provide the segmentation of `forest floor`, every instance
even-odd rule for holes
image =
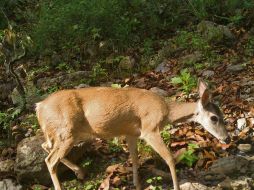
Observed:
[[[196,49],[184,49],[164,59],[162,63],[156,68],[141,74],[131,74],[127,77],[119,79],[110,79],[108,84],[113,84],[118,87],[130,86],[148,89],[155,87],[165,91],[172,101],[195,101],[199,98],[196,95],[197,90],[192,88],[192,81],[194,77],[199,78],[203,78],[210,83],[214,102],[219,104],[224,114],[227,125],[227,129],[232,139],[230,144],[222,144],[202,128],[198,127],[193,123],[165,127],[164,131],[161,134],[168,147],[171,148],[175,157],[178,162],[176,166],[180,182],[198,182],[206,185],[212,188],[217,188],[219,183],[227,179],[227,175],[219,179],[213,179],[208,182],[202,176],[204,171],[208,171],[211,166],[220,158],[235,156],[242,156],[253,157],[254,155],[254,86],[254,68],[253,47],[246,47],[246,40],[249,34],[245,31],[240,31],[239,33],[235,32],[237,36],[236,42],[231,47],[220,45],[213,49],[221,58],[213,66],[207,65],[200,59]],[[125,140],[121,139],[106,140],[96,139],[85,153],[84,158],[79,164],[85,169],[87,175],[85,181],[77,181],[73,174],[69,176],[67,181],[63,182],[65,188],[71,190],[76,190],[83,189],[87,190],[98,189],[104,190],[111,189],[133,189],[131,163],[127,146]],[[138,143],[140,158],[140,176],[144,189],[167,189],[172,187],[171,178],[167,166],[161,158],[148,146],[142,141]],[[16,146],[1,148],[2,153],[0,160],[4,160],[8,158],[15,159],[16,153]],[[38,184],[28,187],[31,189],[48,189],[48,187]],[[45,73],[45,72],[38,73],[40,77],[54,75],[54,71]],[[189,69],[184,71],[183,60],[193,59],[187,63]],[[171,80],[174,79],[183,81],[176,84]],[[3,154],[7,148],[9,154]],[[205,64],[200,66],[196,61]],[[253,52],[245,52],[250,49]],[[21,120],[26,117],[22,115]]]

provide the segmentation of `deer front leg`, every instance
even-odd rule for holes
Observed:
[[[180,190],[180,189],[177,178],[175,166],[174,160],[171,152],[164,143],[161,137],[158,129],[155,131],[150,131],[144,138],[149,145],[165,160],[170,169],[171,174],[173,182],[174,188],[174,190]]]
[[[126,140],[129,148],[130,156],[132,160],[133,174],[133,183],[136,188],[136,190],[141,190],[141,187],[138,175],[138,166],[139,168],[138,159],[137,142],[137,137],[130,136],[126,136]]]

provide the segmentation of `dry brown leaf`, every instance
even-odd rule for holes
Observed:
[[[151,173],[155,176],[160,176],[164,179],[170,180],[171,178],[171,177],[169,172],[166,172],[156,168],[155,167],[154,165],[149,165],[148,168]]]
[[[215,153],[210,151],[211,152],[209,152],[205,150],[204,149],[203,157],[204,159],[208,159],[212,161],[216,159]]]
[[[195,134],[194,135],[195,140],[200,141],[205,141],[205,140],[202,136]]]
[[[185,148],[181,148],[181,149],[176,152],[175,152],[173,156],[174,156],[175,162],[176,164],[180,162],[181,160],[180,159],[181,155],[187,151],[187,149]]]
[[[175,142],[171,143],[171,147],[182,146],[188,143],[185,141],[181,141],[179,142]]]
[[[117,171],[118,167],[119,169],[120,164],[116,164],[114,165],[108,166],[106,170],[106,173],[110,174],[116,171]]]
[[[221,143],[217,144],[217,146],[224,150],[228,149],[231,145],[232,144],[224,144]]]
[[[205,169],[207,169],[212,165],[213,161],[207,161],[205,165]]]
[[[195,129],[195,134],[202,136],[203,136],[206,134],[203,132],[199,129]]]
[[[98,190],[109,190],[110,186],[110,179],[113,174],[114,173],[112,173],[108,175],[106,179],[105,178],[99,187]]]
[[[208,147],[208,144],[210,144],[206,141],[199,141],[197,142],[199,147],[201,148]]]
[[[122,182],[120,177],[119,176],[115,176],[112,181],[112,184],[116,187],[120,186]]]

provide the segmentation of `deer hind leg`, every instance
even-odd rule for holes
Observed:
[[[62,163],[74,172],[78,179],[83,180],[85,176],[83,171],[82,168],[68,160],[69,159],[63,158],[59,161]],[[48,142],[45,142],[41,145],[44,150],[48,153],[50,153],[50,149],[47,143]]]
[[[126,136],[126,140],[129,148],[130,156],[132,160],[133,174],[133,183],[136,188],[136,190],[141,190],[141,187],[138,175],[138,166],[139,168],[138,159],[137,142],[137,137],[130,136]]]
[[[146,142],[165,160],[170,169],[171,174],[173,182],[174,188],[174,190],[180,190],[180,188],[178,182],[176,173],[174,160],[171,152],[164,143],[160,135],[159,130],[160,129],[156,129],[158,130],[152,131],[150,133],[143,137]]]
[[[49,154],[46,158],[45,161],[47,166],[52,180],[55,188],[55,190],[61,190],[61,188],[59,180],[57,176],[57,167],[58,165],[64,158],[69,152],[73,146],[73,141],[69,139],[65,141],[64,142],[64,143],[61,142],[54,144],[53,148],[51,149]]]

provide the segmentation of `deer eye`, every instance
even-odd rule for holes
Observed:
[[[210,118],[214,123],[218,122],[218,117],[214,116],[210,116],[212,117]]]

